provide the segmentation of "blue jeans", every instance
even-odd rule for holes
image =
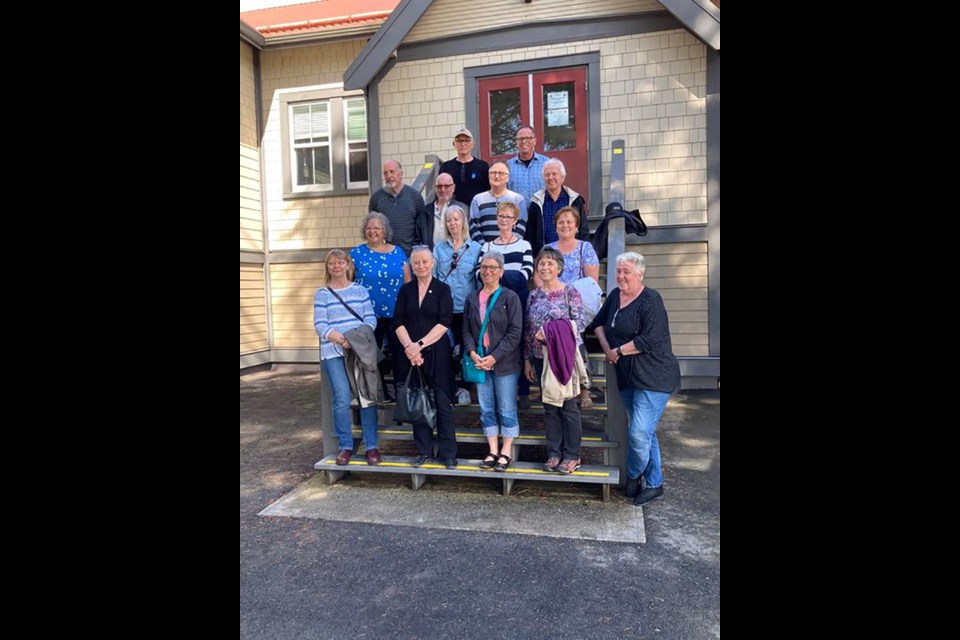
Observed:
[[[351,423],[350,406],[352,394],[345,366],[344,358],[339,357],[322,360],[324,374],[331,387],[333,399],[333,416],[334,428],[338,441],[339,450],[353,449],[352,427]],[[377,448],[377,429],[378,415],[376,405],[365,408],[360,408],[360,412],[365,446],[367,450]]]
[[[629,478],[637,478],[643,475],[647,487],[656,488],[663,484],[660,449],[656,432],[656,428],[669,399],[669,393],[630,388],[620,391],[628,417],[628,434],[629,448],[627,458],[627,470]]]
[[[519,436],[519,428],[517,400],[519,372],[498,376],[487,370],[486,375],[486,382],[476,384],[481,412],[481,425],[485,436],[489,437],[498,435],[498,424],[503,426],[502,435],[506,437],[515,438]],[[498,412],[500,420],[496,420]]]
[[[505,271],[501,278],[501,285],[515,292],[520,299],[521,304],[522,318],[521,336],[525,335],[525,329],[527,321],[527,304],[530,292],[528,285],[528,281],[520,272],[514,271]],[[530,383],[525,376],[521,375],[519,379],[519,395],[522,397],[529,397],[530,393]],[[521,341],[521,346],[517,348],[522,349],[522,338]]]

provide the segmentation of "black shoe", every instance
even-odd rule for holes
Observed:
[[[430,460],[430,456],[424,455],[419,455],[415,462],[411,464],[415,467],[419,467],[426,463],[426,462]]]
[[[627,498],[634,498],[638,493],[640,489],[640,478],[632,479],[628,478],[628,480],[624,489],[624,496]]]
[[[445,465],[447,469],[456,469],[458,465],[458,460],[455,458],[447,458],[445,461]]]
[[[664,495],[664,490],[663,485],[659,487],[653,488],[648,487],[639,492],[632,503],[636,506],[641,506],[660,498]]]

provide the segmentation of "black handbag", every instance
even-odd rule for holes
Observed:
[[[437,412],[434,391],[426,383],[420,366],[410,368],[405,382],[397,385],[397,391],[396,406],[394,410],[394,420],[400,422],[408,422],[414,425],[426,426],[431,429],[435,428],[437,420]],[[416,369],[419,383],[417,387],[411,387],[411,379],[414,369]]]

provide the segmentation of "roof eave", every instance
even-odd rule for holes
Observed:
[[[343,74],[344,88],[348,90],[362,89],[368,86],[416,23],[431,5],[432,0],[401,0],[386,21],[368,42]]]
[[[343,77],[345,90],[362,89],[369,85],[400,45],[413,27],[431,5],[432,0],[401,0],[388,19],[367,43],[345,72]],[[720,51],[720,10],[707,0],[659,0],[662,5],[696,36],[714,50]]]
[[[328,29],[318,32],[311,32],[279,35],[266,37],[265,49],[277,48],[291,46],[300,46],[312,44],[327,43],[335,41],[365,37],[375,34],[382,23],[373,25],[356,25],[340,29]]]
[[[263,49],[265,42],[264,37],[258,32],[242,20],[240,20],[240,38],[246,41],[257,49]]]
[[[660,4],[701,40],[707,45],[716,51],[720,51],[720,9],[707,0],[659,0]]]

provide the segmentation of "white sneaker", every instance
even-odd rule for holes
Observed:
[[[457,403],[460,405],[470,405],[472,401],[471,400],[470,392],[466,389],[461,388],[456,391]]]

